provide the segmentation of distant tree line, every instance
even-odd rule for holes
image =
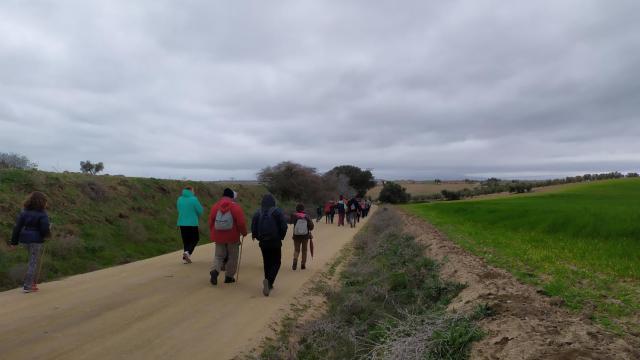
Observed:
[[[534,189],[532,188],[580,182],[601,180],[639,177],[640,175],[635,172],[630,172],[625,175],[616,171],[617,172],[586,174],[581,176],[577,176],[544,180],[520,181],[522,180],[503,180],[493,177],[480,182],[480,186],[471,189],[467,188],[458,191],[442,190],[440,194],[435,194],[412,196],[412,200],[418,202],[422,201],[445,200],[450,201],[463,199],[481,195],[485,195],[505,192],[514,193],[526,193],[530,192]]]

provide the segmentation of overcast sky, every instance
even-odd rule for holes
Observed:
[[[80,160],[104,161],[108,174],[199,179],[252,179],[260,168],[290,159],[325,171],[342,163],[373,169],[377,178],[549,177],[600,171],[640,171],[640,0],[459,1],[397,0],[187,1],[43,1],[3,0],[0,4],[0,151],[25,154],[46,170],[78,170]]]

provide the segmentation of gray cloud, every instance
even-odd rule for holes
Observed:
[[[488,1],[336,1],[233,2],[187,1],[146,1],[124,3],[67,1],[5,1],[0,6],[0,151],[21,152],[39,163],[42,169],[76,170],[80,160],[105,161],[108,172],[142,176],[207,179],[252,178],[261,167],[288,159],[326,170],[337,164],[350,163],[372,169],[379,178],[471,177],[475,176],[544,177],[596,171],[639,170],[640,151],[636,143],[640,133],[640,26],[634,17],[640,10],[638,1],[541,1],[532,3]]]

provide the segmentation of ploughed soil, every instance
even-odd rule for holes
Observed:
[[[562,307],[562,300],[540,294],[533,286],[522,284],[509,272],[488,265],[482,259],[467,252],[451,241],[440,231],[424,220],[409,214],[403,213],[406,231],[428,246],[426,255],[442,263],[441,274],[443,278],[468,285],[449,306],[450,311],[471,311],[479,305],[487,304],[493,313],[479,323],[487,335],[472,346],[471,359],[555,359],[559,360],[578,359],[640,359],[640,339],[613,334],[593,324],[586,313],[574,313]]]

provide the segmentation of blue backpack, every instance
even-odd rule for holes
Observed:
[[[268,241],[280,240],[279,228],[275,220],[274,215],[276,208],[274,207],[265,212],[261,208],[258,221],[258,234],[257,238],[261,241],[267,240]]]

